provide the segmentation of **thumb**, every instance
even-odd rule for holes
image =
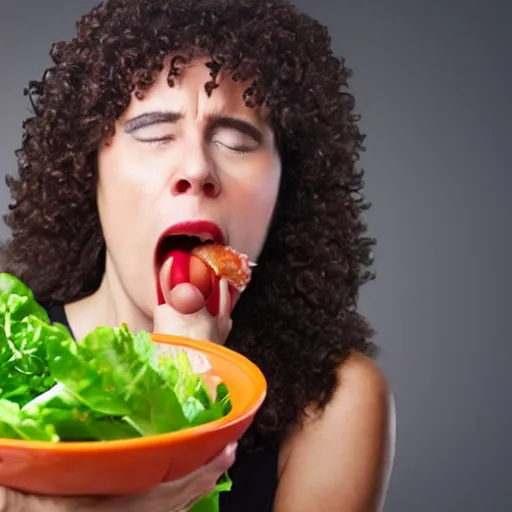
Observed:
[[[174,287],[165,297],[167,303],[178,312],[184,314],[192,314],[202,309],[206,304],[204,297],[198,288],[189,283],[181,283]]]
[[[191,314],[196,312],[205,307],[206,303],[203,295],[197,287],[189,283],[180,283],[171,289],[171,278],[173,259],[172,257],[166,260],[159,272],[159,285],[165,302],[178,312],[182,314]]]

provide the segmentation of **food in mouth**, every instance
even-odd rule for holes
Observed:
[[[159,295],[158,299],[160,304],[165,302],[164,291],[170,291],[176,286],[183,283],[189,283],[195,286],[202,294],[205,299],[207,308],[211,315],[217,316],[219,309],[219,281],[222,277],[228,282],[231,300],[231,310],[234,305],[236,295],[244,291],[251,279],[251,264],[247,255],[237,251],[232,247],[211,241],[202,241],[199,237],[184,235],[176,235],[168,237],[163,241],[159,250],[158,262],[159,268]]]
[[[247,255],[240,253],[231,247],[218,244],[202,244],[195,247],[191,252],[192,258],[200,260],[211,268],[215,273],[218,278],[225,278],[230,285],[240,292],[245,290],[250,281],[251,275],[251,264]]]

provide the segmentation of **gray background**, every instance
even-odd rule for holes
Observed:
[[[367,217],[373,235],[378,238],[376,268],[379,278],[362,293],[362,307],[374,322],[383,351],[381,362],[393,386],[398,406],[397,456],[386,511],[406,512],[439,511],[512,512],[512,465],[509,367],[512,353],[509,331],[511,281],[508,268],[511,256],[510,221],[512,95],[512,1],[396,0],[385,2],[316,0],[297,0],[297,4],[329,26],[336,51],[346,56],[355,73],[352,84],[364,130],[368,135],[363,163],[367,173],[367,197],[374,205]],[[76,18],[97,3],[93,0],[0,0],[0,65],[2,72],[0,103],[0,174],[14,170],[13,150],[19,146],[22,121],[29,107],[21,92],[29,79],[38,78],[49,63],[48,52],[51,42],[72,36]],[[8,195],[2,182],[0,203],[5,212]],[[0,239],[9,236],[5,226],[1,226]]]

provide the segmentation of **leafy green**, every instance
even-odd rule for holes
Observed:
[[[232,487],[232,482],[227,472],[218,480],[215,490],[212,493],[205,497],[200,499],[191,507],[190,512],[218,512],[220,505],[220,493],[230,491]]]
[[[21,406],[53,385],[56,381],[50,376],[44,343],[45,328],[49,323],[48,316],[42,307],[36,302],[32,293],[24,284],[14,277],[5,273],[0,275],[0,397],[16,403]],[[67,331],[64,326],[60,326],[62,332]],[[66,336],[71,337],[70,333],[66,332]]]
[[[67,388],[63,384],[58,384],[27,404],[22,410],[24,414],[32,418],[38,418],[42,423],[52,425],[60,440],[75,441],[112,440],[139,437],[139,433],[121,419],[110,417],[92,410],[82,402]]]
[[[143,331],[133,334],[125,324],[115,328],[98,327],[77,343],[64,325],[52,323],[44,309],[38,304],[29,288],[11,274],[0,274],[0,437],[53,442],[80,441],[104,441],[153,435],[185,429],[221,418],[231,411],[231,403],[228,390],[224,384],[218,384],[215,398],[211,395],[202,378],[195,373],[185,352],[179,351],[158,355],[149,333]],[[231,481],[227,473],[220,480],[214,492],[194,505],[192,512],[219,512],[219,493],[231,490]]]
[[[65,385],[75,396],[92,410],[106,415],[121,417],[141,435],[153,435],[178,430],[185,427],[188,423],[176,393],[150,364],[139,357],[134,347],[133,337],[125,325],[115,329],[101,327],[89,334],[78,344],[69,339],[60,341],[53,338],[44,339],[50,360],[49,364],[51,373],[57,380]],[[148,348],[153,343],[147,334],[146,341]]]
[[[23,283],[15,277],[3,272],[0,276],[0,303],[7,306],[6,308],[15,320],[20,321],[30,316],[34,316],[48,323],[49,319],[46,312],[36,301],[31,290]]]
[[[54,441],[59,440],[53,426],[23,413],[20,409],[19,405],[14,402],[2,399],[0,402],[0,436],[4,438],[15,438],[28,440],[49,441]]]
[[[0,399],[19,406],[8,410],[10,415],[0,418],[0,423],[18,425],[31,419],[44,432],[51,432],[50,438],[63,441],[81,439],[102,440],[152,435],[179,430],[219,419],[230,411],[231,404],[224,383],[218,386],[216,400],[213,399],[202,378],[194,372],[185,351],[158,355],[149,333],[142,331],[133,335],[125,324],[117,328],[99,327],[76,343],[68,329],[59,323],[51,324],[47,314],[35,300],[29,288],[16,278],[8,274],[0,274]],[[13,436],[28,438],[28,433],[20,434],[19,429],[11,432]],[[39,440],[46,434],[34,434]]]

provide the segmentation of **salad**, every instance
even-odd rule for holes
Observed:
[[[225,383],[217,384],[216,393],[211,393],[200,375],[194,372],[185,352],[179,350],[174,353],[158,353],[149,333],[144,331],[132,333],[125,324],[118,327],[97,327],[77,343],[65,325],[51,322],[45,310],[38,304],[29,288],[14,276],[4,273],[0,275],[0,438],[22,439],[27,441],[68,442],[100,442],[149,436],[182,430],[222,418],[231,411],[231,403]],[[230,491],[231,483],[227,472],[219,481],[213,493],[197,502],[191,510],[195,512],[218,512],[219,492]]]

